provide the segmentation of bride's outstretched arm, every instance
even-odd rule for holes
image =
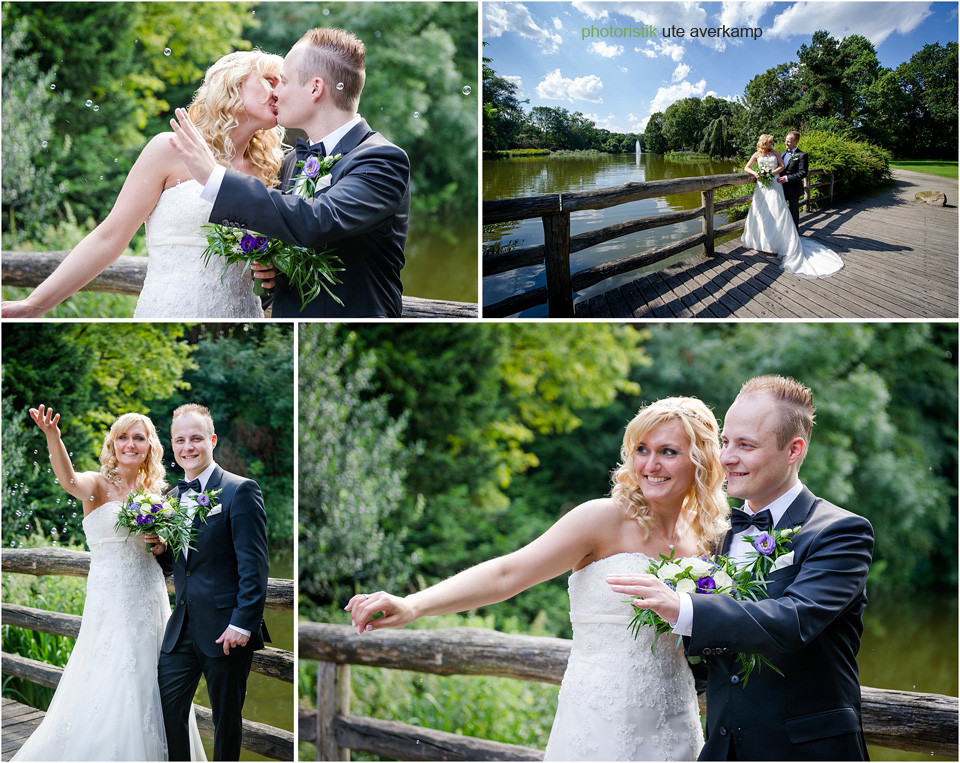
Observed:
[[[597,518],[602,501],[590,501],[567,513],[542,535],[526,546],[510,554],[481,563],[420,592],[404,597],[398,597],[382,591],[370,594],[359,594],[351,598],[345,609],[351,612],[352,621],[359,632],[388,627],[402,627],[423,616],[460,612],[503,601],[532,586],[570,570],[595,550],[599,524]],[[379,612],[385,615],[380,619],[370,619]]]
[[[61,434],[58,424],[61,415],[41,404],[38,408],[31,408],[28,413],[45,435],[52,468],[62,488],[75,497],[87,501],[99,492],[99,474],[95,472],[75,472],[69,453],[61,438]]]
[[[39,317],[85,286],[118,258],[141,225],[156,205],[176,158],[165,136],[156,136],[144,148],[127,177],[110,214],[71,251],[54,272],[25,299],[13,302],[4,302],[0,308],[3,317],[22,318]]]

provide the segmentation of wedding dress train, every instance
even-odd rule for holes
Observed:
[[[91,553],[81,627],[72,652],[42,723],[13,758],[18,761],[163,761],[168,757],[157,676],[157,665],[164,629],[171,610],[161,568],[140,537],[115,529],[120,503],[113,500],[95,509],[84,518],[82,524]],[[191,712],[191,760],[206,760],[194,717]]]
[[[810,238],[800,236],[795,226],[781,185],[773,178],[767,186],[757,182],[752,202],[741,239],[743,246],[750,249],[777,254],[783,270],[802,277],[819,278],[831,275],[844,267],[841,258],[834,251]],[[772,170],[778,166],[777,156],[762,156],[757,159],[758,166]]]
[[[253,293],[253,276],[249,269],[244,273],[242,264],[231,265],[224,275],[224,262],[215,255],[206,266],[202,256],[207,244],[202,226],[208,224],[212,205],[199,197],[203,187],[195,180],[189,180],[165,190],[145,223],[146,241],[148,255],[147,272],[133,318],[144,320],[173,320],[239,318],[263,318],[260,298]]]
[[[557,710],[544,760],[666,761],[695,760],[704,742],[692,673],[676,637],[668,634],[660,637],[655,654],[651,649],[654,632],[645,626],[636,640],[628,628],[632,608],[624,595],[614,593],[604,579],[611,573],[646,573],[650,559],[641,553],[620,553],[594,562],[571,574],[568,583],[573,631],[573,644],[561,686]]]

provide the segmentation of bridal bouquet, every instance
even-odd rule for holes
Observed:
[[[787,552],[791,537],[800,527],[770,532],[762,532],[756,536],[743,536],[755,549],[747,554],[747,564],[740,564],[720,554],[711,560],[706,557],[675,557],[672,551],[669,557],[661,554],[657,560],[651,560],[647,572],[656,576],[668,586],[679,592],[729,596],[740,601],[756,601],[764,595],[768,573],[792,562],[792,552]],[[672,625],[651,610],[636,609],[629,625],[634,638],[638,637],[642,626],[654,628],[654,639],[651,649],[655,650],[660,635],[672,632]],[[739,675],[745,686],[753,669],[766,665],[782,676],[781,671],[761,654],[736,653],[740,664]],[[689,656],[688,661],[694,664],[702,660],[700,656]]]
[[[301,306],[318,297],[322,289],[341,306],[343,302],[330,291],[330,287],[342,283],[335,274],[343,270],[341,260],[334,254],[332,246],[316,250],[219,224],[204,225],[208,244],[203,254],[205,265],[209,265],[211,258],[216,255],[225,260],[224,275],[231,264],[242,264],[244,274],[253,262],[271,262],[276,270],[286,276],[290,285],[296,289],[301,299]],[[317,189],[331,185],[329,175],[332,165],[342,157],[338,155],[321,158],[311,156],[295,165],[300,172],[295,179],[292,192],[304,198],[311,198]],[[254,292],[260,296],[264,291],[255,278]]]
[[[170,549],[184,548],[196,540],[196,531],[186,506],[182,506],[178,499],[169,495],[164,496],[144,491],[133,491],[121,505],[115,527],[116,530],[126,529],[133,533],[155,533],[162,538]],[[200,514],[201,521],[206,521],[206,516],[214,505],[220,493],[220,489],[205,491],[196,495],[194,499],[197,505],[194,515]]]
[[[757,182],[758,182],[768,188],[774,177],[775,177],[772,170],[762,167],[758,167],[757,172]]]

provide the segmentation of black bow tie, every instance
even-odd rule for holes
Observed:
[[[297,138],[295,145],[295,154],[297,162],[303,161],[312,156],[322,158],[326,156],[324,148],[323,142],[312,145],[301,138]]]
[[[191,481],[179,480],[177,485],[179,492],[181,495],[187,491],[192,490],[200,494],[201,490],[201,484],[198,478]]]
[[[753,515],[741,510],[734,510],[731,514],[731,527],[734,534],[748,530],[751,526],[755,526],[758,530],[766,532],[772,529],[773,525],[772,515],[769,510],[765,509]]]

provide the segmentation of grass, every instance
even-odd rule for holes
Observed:
[[[934,160],[917,160],[906,159],[891,161],[889,166],[893,169],[898,169],[919,172],[925,174],[933,175],[956,180],[958,179],[958,164],[956,161]]]

